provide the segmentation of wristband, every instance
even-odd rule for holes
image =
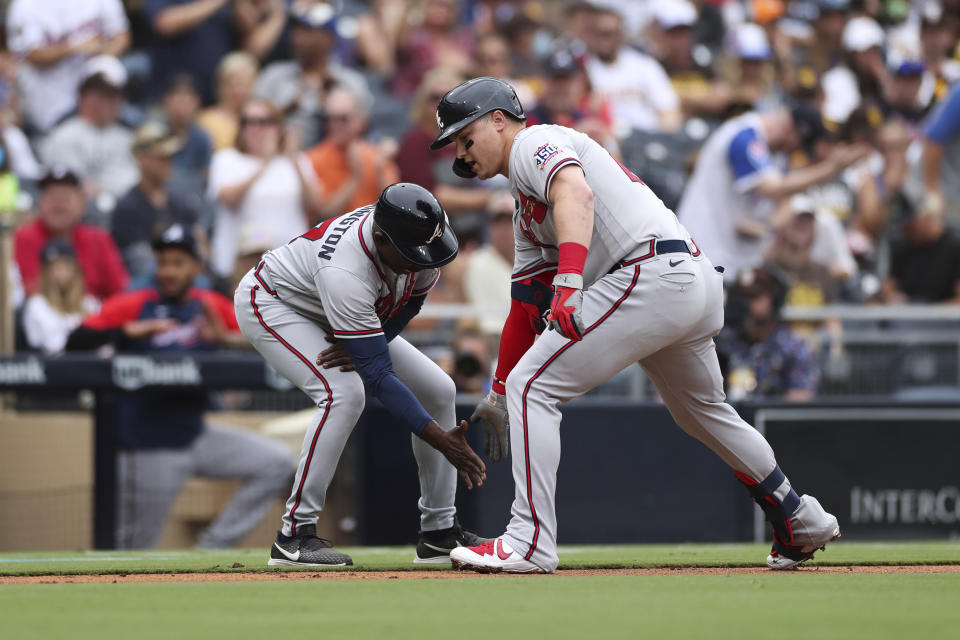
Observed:
[[[582,274],[585,262],[588,252],[588,248],[577,242],[564,242],[559,245],[559,255],[557,272],[561,274],[568,273]]]
[[[506,382],[496,377],[494,377],[492,382],[491,389],[496,393],[502,395],[506,394],[505,383]]]

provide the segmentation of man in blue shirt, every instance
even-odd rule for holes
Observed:
[[[287,487],[293,472],[292,457],[282,444],[254,433],[208,425],[203,415],[208,408],[208,392],[200,386],[181,388],[157,387],[121,394],[117,402],[118,439],[121,449],[118,459],[118,504],[117,547],[122,548],[152,548],[161,536],[167,514],[183,485],[190,476],[242,479],[243,484],[216,520],[200,534],[197,546],[203,548],[232,547],[254,528]],[[228,347],[246,347],[229,300],[217,293],[192,286],[203,268],[193,235],[181,225],[173,225],[152,242],[157,262],[155,287],[109,296],[98,313],[87,318],[68,338],[67,350],[95,349],[110,344],[120,352],[113,365],[122,370],[125,361],[132,371],[150,370],[151,363],[127,354],[157,352],[182,354]]]

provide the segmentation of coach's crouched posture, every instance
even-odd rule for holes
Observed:
[[[121,452],[118,458],[118,548],[151,548],[159,539],[170,508],[182,486],[191,475],[244,481],[224,510],[200,536],[197,545],[201,548],[220,548],[234,545],[258,524],[277,497],[281,496],[294,469],[287,447],[269,438],[240,430],[204,425],[204,413],[208,406],[208,393],[202,388],[146,389],[119,395],[117,423]],[[202,268],[193,236],[182,226],[174,224],[152,242],[156,257],[156,287],[108,297],[98,314],[90,317],[68,339],[67,350],[92,349],[111,343],[120,351],[173,353],[246,346],[228,299],[215,292],[192,287]]]
[[[455,387],[448,375],[398,334],[419,311],[428,292],[439,279],[439,268],[456,258],[459,244],[437,199],[425,188],[401,182],[387,187],[375,203],[326,221],[291,242],[264,254],[262,262],[242,279],[234,299],[240,330],[273,367],[311,397],[318,407],[315,420],[306,435],[291,494],[270,556],[269,565],[352,565],[351,557],[331,549],[328,542],[316,536],[316,522],[342,450],[364,407],[365,389],[382,401],[399,424],[410,430],[420,476],[421,533],[414,562],[449,563],[449,551],[457,546],[482,544],[485,540],[461,528],[454,517],[457,470],[469,489],[485,481],[485,466],[464,439],[466,421],[455,427]]]

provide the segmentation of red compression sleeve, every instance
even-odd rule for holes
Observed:
[[[513,299],[510,312],[504,326],[500,340],[498,361],[492,388],[494,392],[505,395],[506,391],[504,385],[507,377],[519,360],[534,342],[536,334],[528,317],[528,313],[523,307],[523,303]]]
[[[564,242],[559,245],[558,274],[571,273],[582,274],[585,262],[588,252],[588,248],[576,242]]]
[[[513,298],[510,311],[501,334],[497,367],[492,386],[493,391],[500,394],[505,394],[504,384],[509,374],[520,359],[533,343],[538,331],[536,327],[543,311],[538,305]],[[519,284],[531,284],[537,281],[547,293],[550,290],[554,274],[552,270],[520,281]],[[541,302],[545,305],[549,303],[549,292]]]

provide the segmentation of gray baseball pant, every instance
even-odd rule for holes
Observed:
[[[277,498],[283,495],[293,470],[290,453],[282,443],[261,435],[237,429],[207,425],[190,447],[179,449],[148,449],[123,451],[118,454],[118,510],[117,547],[124,549],[153,548],[160,538],[170,509],[186,480],[193,476],[218,479],[242,479],[243,483],[211,525],[202,532],[197,543],[197,548],[224,548],[233,546],[257,525]]]
[[[675,253],[661,255],[618,270],[598,280],[584,292],[582,311],[586,332],[581,342],[571,342],[555,331],[546,331],[530,348],[509,375],[506,386],[511,429],[512,466],[516,489],[512,518],[503,537],[518,552],[547,572],[557,568],[556,476],[560,458],[560,404],[585,393],[638,361],[656,386],[678,425],[717,453],[732,468],[758,480],[768,477],[776,465],[773,451],[762,435],[746,422],[725,401],[722,377],[712,337],[723,327],[723,300],[722,277],[706,257]],[[777,494],[790,489],[787,480]]]
[[[318,354],[330,346],[323,328],[263,290],[256,281],[251,270],[240,283],[235,298],[236,315],[241,330],[261,355],[281,374],[307,394],[319,406],[315,418],[305,436],[292,491],[283,516],[282,532],[286,535],[296,535],[297,526],[316,523],[324,505],[326,493],[347,440],[364,408],[365,392],[363,381],[357,372],[341,372],[339,368],[321,369],[315,362]],[[388,345],[395,373],[443,428],[449,429],[455,426],[455,384],[439,366],[402,338],[396,337]],[[420,490],[421,531],[430,531],[448,528],[454,525],[457,472],[441,453],[416,436],[411,435],[412,447],[419,468]],[[383,428],[401,428],[396,425],[384,425]]]

